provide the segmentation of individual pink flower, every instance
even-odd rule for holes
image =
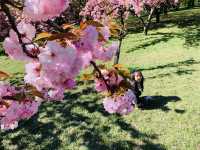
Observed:
[[[25,2],[25,6],[23,11],[25,16],[28,18],[31,18],[32,21],[45,21],[52,18],[53,17],[60,15],[69,5],[69,1],[67,0],[26,0]]]
[[[100,32],[103,36],[106,41],[108,41],[110,37],[110,30],[108,26],[106,26],[101,28],[100,27]]]
[[[36,31],[35,27],[29,23],[27,23],[23,21],[21,21],[17,26],[18,31],[19,31],[23,38],[22,38],[24,43],[28,43],[35,37]]]
[[[18,127],[18,121],[14,121],[6,120],[6,122],[4,118],[4,121],[1,123],[0,124],[2,130],[8,130],[12,129],[12,130]]]
[[[78,49],[78,51],[88,52],[89,51],[93,51],[98,42],[98,37],[99,33],[97,31],[96,27],[89,25],[90,26],[86,26],[88,27],[83,31],[80,41],[79,41],[75,44],[77,49]]]
[[[6,38],[3,43],[3,48],[4,48],[6,53],[8,54],[10,58],[18,60],[30,60],[23,51],[21,45],[17,42],[16,42],[11,38],[13,37],[8,37],[10,38]]]
[[[70,67],[74,62],[77,56],[77,52],[75,48],[71,47],[66,47],[66,48],[61,46],[60,44],[55,41],[50,41],[46,44],[45,48],[41,49],[41,54],[40,52],[39,59],[40,63],[44,66],[53,66],[66,67],[64,68],[69,69]]]
[[[96,91],[101,92],[108,90],[107,89],[107,88],[103,80],[96,79],[95,82],[95,87]]]
[[[101,46],[96,48],[93,55],[95,56],[93,57],[99,60],[106,61],[107,61],[111,60],[119,47],[118,44],[119,43],[112,43],[109,47],[105,47]]]
[[[64,88],[59,88],[61,89],[53,89],[48,91],[47,96],[46,95],[47,100],[54,101],[60,101],[64,99]]]
[[[93,59],[93,55],[91,51],[86,52],[78,51],[79,59],[81,59],[82,63],[82,67],[85,68],[86,68],[90,65],[90,61],[94,60]]]
[[[4,115],[4,114],[7,109],[8,108],[4,105],[0,105],[0,117]]]
[[[43,89],[51,86],[51,84],[48,79],[42,77],[41,74],[41,65],[40,63],[35,61],[35,62],[30,63],[25,65],[25,68],[26,74],[24,78],[25,82],[30,84],[36,87],[38,89],[36,90],[42,91]]]
[[[76,82],[72,79],[67,79],[64,83],[66,89],[72,89],[76,86]]]
[[[118,109],[119,105],[118,107],[118,102],[114,101],[112,98],[108,97],[106,97],[103,101],[104,109],[111,114],[116,113]]]

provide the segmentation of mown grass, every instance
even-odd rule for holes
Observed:
[[[105,150],[109,149],[114,150],[151,149],[151,150],[160,149],[195,150],[199,150],[200,146],[200,82],[199,73],[200,75],[200,19],[197,17],[200,13],[200,9],[194,9],[170,13],[169,15],[174,16],[171,21],[164,18],[160,25],[151,30],[146,38],[142,33],[130,33],[124,41],[120,62],[130,68],[137,68],[141,70],[145,77],[145,90],[142,96],[151,96],[154,98],[146,103],[148,103],[144,109],[136,109],[134,112],[127,116],[110,115],[105,112],[102,106],[101,96],[96,93],[93,88],[93,84],[80,82],[77,89],[66,93],[66,97],[63,102],[51,103],[46,103],[42,105],[38,114],[31,119],[20,123],[18,128],[12,131],[6,132],[0,132],[0,149],[48,149],[97,150]],[[12,61],[1,55],[0,64],[0,70],[4,70],[14,74],[19,74],[23,73],[23,67],[21,63]]]

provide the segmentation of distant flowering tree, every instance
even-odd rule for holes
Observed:
[[[61,25],[56,24],[55,20],[64,11],[69,7],[69,0],[25,0],[24,3],[8,0],[0,1],[0,2],[0,8],[6,16],[11,28],[8,37],[6,37],[3,43],[3,47],[11,59],[17,60],[25,62],[25,72],[24,83],[19,86],[11,85],[6,81],[9,76],[10,75],[0,70],[0,79],[2,80],[0,83],[0,125],[3,130],[13,129],[17,127],[20,120],[28,119],[38,112],[39,107],[42,102],[49,101],[59,101],[63,99],[65,90],[72,90],[76,85],[75,78],[79,75],[80,71],[90,66],[94,67],[93,77],[87,74],[82,75],[85,80],[92,78],[94,79],[97,91],[104,94],[105,98],[103,102],[106,111],[110,113],[128,114],[132,111],[135,101],[135,96],[132,91],[132,87],[128,80],[130,77],[130,72],[126,69],[119,65],[115,65],[113,68],[109,69],[103,66],[98,66],[94,61],[99,60],[103,62],[111,60],[118,49],[119,45],[115,42],[109,44],[108,41],[113,30],[106,23],[102,24],[97,21],[88,20],[80,23],[79,27],[64,23]],[[19,9],[22,12],[17,21],[15,16],[11,15],[11,8]],[[124,19],[125,13],[125,7],[118,9]],[[36,28],[41,21],[40,29]]]
[[[142,17],[141,11],[139,13],[135,11],[135,7],[134,9],[131,8],[130,10],[132,14],[138,17],[141,21],[144,28],[144,34],[146,35],[148,34],[148,30],[152,19],[155,14],[156,18],[156,22],[159,22],[160,20],[160,14],[162,10],[166,13],[167,9],[171,7],[175,7],[179,5],[179,0],[142,0],[144,1],[138,0],[138,5],[134,5],[136,6],[140,6],[144,7],[141,10],[147,14],[147,18],[145,23],[146,14],[145,17]]]
[[[178,0],[88,0],[85,6],[81,12],[80,15],[84,16],[86,20],[94,19],[95,20],[101,20],[105,25],[106,23],[109,27],[110,21],[112,19],[116,19],[119,23],[120,25],[116,28],[115,24],[115,29],[118,29],[117,35],[119,42],[119,47],[115,55],[114,64],[118,64],[119,62],[120,53],[122,42],[124,38],[127,34],[125,21],[128,17],[130,13],[138,17],[141,21],[143,25],[144,29],[144,34],[147,35],[151,20],[154,14],[157,14],[157,18],[159,21],[159,13],[158,9],[165,6],[174,6],[178,4]],[[147,20],[145,23],[145,19],[141,16],[144,11],[146,11],[148,15]],[[115,35],[116,37],[116,33],[115,31]]]

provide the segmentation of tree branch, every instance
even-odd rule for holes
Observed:
[[[26,45],[27,44],[23,43],[22,38],[22,36],[18,30],[15,22],[15,18],[13,17],[12,16],[9,9],[6,5],[5,2],[0,1],[0,4],[3,11],[5,12],[6,16],[7,16],[12,28],[16,33],[19,40],[19,42],[22,48],[24,53],[28,56],[32,58],[37,58],[37,56],[33,55],[27,51],[26,46]]]
[[[120,23],[122,27],[119,34],[119,46],[115,55],[114,61],[114,65],[119,63],[119,60],[121,48],[122,42],[125,36],[126,36],[126,32],[124,18],[124,14],[126,10],[125,9],[123,6],[121,6],[119,11],[120,15]]]
[[[107,88],[107,90],[112,92],[112,90],[110,86],[108,84],[106,80],[98,67],[94,61],[90,61],[90,63],[98,73],[100,77],[104,82]]]

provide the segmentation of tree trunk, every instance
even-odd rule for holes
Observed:
[[[120,7],[120,20],[122,28],[120,33],[119,36],[119,48],[118,48],[116,53],[114,57],[114,65],[119,63],[120,53],[123,39],[125,36],[125,31],[126,33],[125,28],[125,24],[123,16],[125,12],[125,9],[122,7]]]
[[[120,41],[119,46],[119,48],[118,48],[116,53],[114,57],[114,65],[118,64],[119,62],[120,53],[121,49],[122,41],[123,39],[118,40]]]
[[[160,21],[160,13],[158,9],[156,7],[155,11],[156,19],[156,23],[159,23]]]
[[[165,16],[167,16],[168,12],[168,10],[167,6],[164,6],[163,11]]]
[[[188,0],[188,8],[190,8],[194,7],[194,0]]]
[[[148,33],[148,28],[146,24],[144,27],[144,33],[146,37]]]
[[[151,10],[147,20],[147,22],[144,26],[144,34],[147,35],[148,34],[148,30],[150,26],[152,17],[155,10],[155,8],[151,8]]]

